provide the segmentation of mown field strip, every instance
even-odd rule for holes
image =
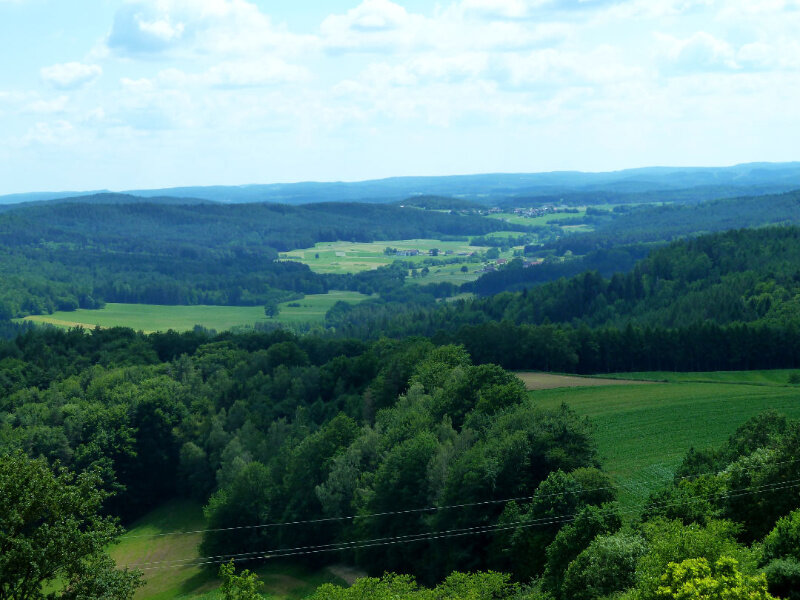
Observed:
[[[587,377],[568,375],[562,375],[540,372],[519,372],[515,374],[525,383],[527,390],[539,390],[563,388],[586,387],[593,387],[615,385],[634,385],[651,384],[656,382],[637,380],[629,380],[613,378],[603,378]]]

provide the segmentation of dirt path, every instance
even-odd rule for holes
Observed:
[[[358,569],[359,568],[341,564],[330,566],[327,569],[334,575],[345,581],[348,585],[352,585],[358,578],[366,577],[367,573]]]

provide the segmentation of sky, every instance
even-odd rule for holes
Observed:
[[[275,182],[360,180],[394,176],[566,170],[601,171],[652,165],[722,166],[749,161],[797,161],[800,125],[800,0],[456,0],[439,2],[411,0],[0,0],[0,194],[33,191],[155,188],[186,185],[232,185]]]

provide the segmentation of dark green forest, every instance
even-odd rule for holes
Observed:
[[[800,564],[797,458],[800,424],[768,412],[742,425],[723,447],[689,452],[670,485],[652,495],[640,516],[617,502],[618,491],[597,456],[591,423],[564,406],[555,410],[540,410],[515,376],[492,364],[476,365],[461,346],[438,346],[423,338],[371,342],[292,335],[285,333],[210,336],[203,332],[144,335],[121,329],[91,331],[31,331],[1,345],[0,487],[12,503],[0,518],[28,518],[14,501],[28,479],[40,481],[49,463],[67,468],[47,493],[80,485],[83,511],[105,500],[103,512],[128,522],[162,502],[180,496],[203,501],[209,525],[200,549],[212,566],[262,555],[315,564],[344,559],[379,577],[384,572],[412,573],[420,584],[470,587],[492,583],[500,596],[536,599],[599,599],[620,591],[630,598],[667,598],[662,585],[700,579],[743,592],[794,598]],[[4,525],[0,532],[4,553],[0,563],[3,585],[12,585],[17,566],[31,552],[24,529]],[[75,586],[131,588],[135,574],[106,564],[75,574]],[[322,587],[320,597],[351,597],[363,585],[375,586],[374,598],[400,584],[391,577],[361,582],[351,591]],[[488,571],[508,573],[461,580],[451,572]],[[99,540],[114,538],[114,520],[103,522]],[[91,556],[101,561],[101,549],[94,545]],[[405,594],[418,588],[405,578]]]
[[[462,343],[478,362],[493,362],[512,369],[536,369],[586,373],[646,370],[707,370],[794,367],[800,365],[798,302],[800,293],[800,229],[794,226],[724,232],[675,243],[654,251],[629,271],[606,278],[592,271],[523,290],[443,304],[432,308],[368,304],[345,308],[330,315],[330,324],[344,335],[369,337],[372,331],[391,336],[426,335],[442,343]],[[523,269],[521,261],[513,261],[499,274]]]
[[[647,255],[653,248],[666,243],[699,235],[742,228],[749,228],[783,224],[800,224],[800,192],[793,191],[781,194],[739,197],[698,202],[673,202],[658,204],[653,202],[632,206],[617,205],[613,210],[588,207],[586,216],[559,222],[565,224],[591,226],[591,231],[567,236],[550,233],[545,237],[546,243],[526,247],[526,255],[544,257],[546,263],[537,269],[505,269],[485,275],[463,289],[485,296],[507,291],[513,291],[587,271],[597,271],[609,278],[613,273],[631,270],[637,260]]]

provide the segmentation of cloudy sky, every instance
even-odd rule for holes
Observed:
[[[62,189],[111,189],[310,180],[351,180],[391,176],[562,170],[604,170],[647,165],[723,165],[741,162],[797,160],[800,113],[800,0],[445,0],[440,3],[415,0],[37,0],[0,0],[0,193]]]

